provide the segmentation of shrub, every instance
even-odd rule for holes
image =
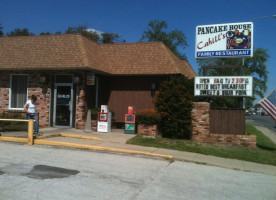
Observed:
[[[172,76],[169,81],[164,81],[160,86],[159,91],[156,96],[155,102],[156,110],[160,113],[161,117],[161,122],[160,120],[162,136],[172,138],[190,138],[192,131],[192,118],[191,113],[193,106],[193,80],[190,80],[185,77],[181,75],[182,76]]]
[[[98,113],[101,111],[100,108],[92,108],[91,110],[90,108],[91,114],[91,120],[97,120],[98,118]],[[115,116],[115,112],[111,110],[108,111],[112,113],[112,118]]]
[[[159,113],[155,112],[157,111],[153,109],[142,109],[144,110],[140,110],[136,115],[136,120],[138,124],[148,125],[152,125],[159,124],[160,120],[160,116]]]
[[[100,108],[92,108],[91,110],[90,108],[91,114],[91,120],[97,120],[98,116],[99,111],[100,113]]]

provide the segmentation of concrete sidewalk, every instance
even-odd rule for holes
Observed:
[[[257,122],[249,118],[247,118],[246,121],[246,123],[255,127],[260,131],[266,136],[269,138],[276,144],[276,128],[273,132],[273,130],[266,127],[260,123]]]
[[[51,137],[43,139],[47,141],[72,143],[82,145],[92,145],[98,147],[110,148],[119,149],[130,151],[136,151],[154,154],[167,155],[171,155],[176,160],[196,163],[216,166],[238,170],[262,173],[274,175],[276,176],[276,166],[267,165],[261,164],[238,160],[233,159],[229,159],[206,155],[188,152],[173,150],[158,148],[141,146],[126,144],[129,139],[135,136],[134,134],[124,134],[123,130],[114,129],[109,133],[100,133],[96,132],[86,133],[81,130],[75,129],[65,129],[47,128],[45,129],[41,129],[42,136],[40,138],[47,136],[61,133],[74,135],[95,137],[101,139],[101,141],[82,139],[78,138],[64,137],[59,136],[57,137]],[[17,132],[17,136],[22,136],[27,133]],[[6,134],[2,134],[3,136]]]

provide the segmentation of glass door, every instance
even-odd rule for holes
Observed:
[[[72,126],[72,103],[73,89],[73,85],[70,83],[56,83],[55,86],[54,106],[54,127],[58,127],[71,128]]]

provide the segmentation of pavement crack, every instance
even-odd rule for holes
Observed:
[[[171,162],[167,162],[169,163],[162,168],[156,173],[152,176],[150,177],[148,181],[145,182],[138,190],[130,199],[133,200],[137,199],[137,198],[142,191],[149,185],[154,181],[170,166]]]
[[[56,183],[60,182],[62,181],[57,179],[55,180],[52,182],[51,182],[42,188],[40,188],[40,189],[36,195],[36,198],[37,200],[44,199],[39,196],[43,193],[43,192],[48,190],[49,188],[54,187]]]

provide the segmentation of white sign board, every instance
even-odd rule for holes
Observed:
[[[228,77],[222,76],[197,76],[199,77],[195,77],[194,86],[194,96],[217,96],[238,97],[251,97],[253,93],[253,78],[250,76],[232,76]]]
[[[108,112],[108,105],[101,105],[101,112],[106,113]]]
[[[210,58],[249,57],[253,56],[253,22],[246,22],[242,23],[234,23],[222,24],[208,25],[196,26],[196,38],[195,55],[196,59]]]

